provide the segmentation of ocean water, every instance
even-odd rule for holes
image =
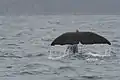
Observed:
[[[42,15],[36,16],[38,15],[34,16],[0,16],[0,80],[54,80],[119,80],[120,78],[120,46],[120,16],[118,15]],[[72,55],[72,56],[61,58],[56,60],[48,59],[50,51],[54,50],[58,50],[62,52],[64,52],[65,48],[56,48],[55,46],[53,50],[50,45],[53,40],[60,35],[65,32],[69,32],[76,31],[76,29],[79,29],[79,31],[89,31],[94,32],[103,36],[109,40],[112,44],[113,45],[101,45],[103,44],[97,45],[80,45],[79,48],[79,52],[84,54],[82,54]]]

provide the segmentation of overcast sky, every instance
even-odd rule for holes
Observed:
[[[120,0],[0,0],[0,15],[4,15],[8,14],[6,15],[13,14],[26,14],[30,15],[34,14],[32,15],[39,14],[75,14],[73,13],[82,14],[120,14]]]

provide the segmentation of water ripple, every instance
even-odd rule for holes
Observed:
[[[89,79],[93,80],[102,79],[102,77],[98,76],[80,76],[85,79]]]
[[[69,70],[74,71],[76,70],[72,67],[66,66],[62,66],[57,69],[62,70]]]

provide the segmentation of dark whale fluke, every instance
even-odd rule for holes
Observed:
[[[77,31],[75,32],[67,32],[61,35],[54,40],[51,44],[51,46],[57,45],[61,45],[70,44],[70,45],[79,44],[80,41],[82,45],[83,44],[107,44],[111,45],[111,43],[105,38],[95,33],[91,32],[81,32]]]

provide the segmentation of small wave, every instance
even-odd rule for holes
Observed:
[[[113,44],[113,46],[118,47],[120,47],[120,44]]]
[[[57,69],[62,70],[68,70],[75,71],[75,69],[71,67],[67,66],[62,66]]]
[[[120,42],[117,40],[113,40],[110,42]]]
[[[6,40],[8,38],[2,37],[0,37],[0,40]]]
[[[59,73],[48,71],[50,70],[44,70],[42,71],[26,71],[20,72],[20,75],[50,75],[57,74]]]
[[[64,54],[64,55],[56,57],[52,57],[51,55],[47,58],[53,60],[58,60],[66,57],[70,54]]]
[[[109,58],[110,55],[103,54],[103,55],[95,53],[89,52],[84,54],[85,55],[87,55],[93,57],[107,57],[108,56]]]
[[[102,79],[102,77],[98,76],[81,76],[82,78],[89,79],[94,79],[94,80],[98,79]]]
[[[8,66],[5,68],[9,68],[9,69],[13,67],[14,66]]]
[[[33,64],[27,64],[19,71],[13,74],[17,75],[15,74],[20,75],[49,75],[58,74],[55,69],[48,65],[36,63],[31,63]]]
[[[56,21],[52,22],[54,21],[48,21],[49,24],[58,24],[56,25],[60,24],[60,21],[58,20]]]
[[[118,36],[116,37],[114,38],[116,39],[120,39],[120,37]]]
[[[21,72],[16,74],[23,75],[36,75],[43,74],[42,71],[23,71]]]
[[[23,57],[41,57],[46,55],[44,54],[40,54],[42,53],[34,55],[32,54],[28,54]]]
[[[43,70],[41,71],[25,71],[18,73],[21,75],[51,75],[56,74],[58,73],[47,70]]]
[[[9,58],[23,58],[20,56],[8,56],[2,55],[4,56],[0,56],[0,57]]]
[[[23,71],[25,72],[21,72],[20,75],[25,75],[26,74],[33,75],[33,73],[31,72]]]
[[[35,56],[45,56],[45,54],[38,54]]]
[[[14,54],[12,54],[16,51],[9,52],[11,51],[7,51],[3,49],[4,50],[0,50],[0,51],[2,54],[1,53],[0,57],[7,58],[23,58],[21,56]]]
[[[9,43],[6,45],[11,46],[20,46],[18,45],[13,43]]]
[[[45,38],[47,39],[43,38],[40,40],[44,41],[48,41],[47,42],[53,41],[53,39],[49,38]]]
[[[52,69],[52,67],[48,65],[36,63],[31,63],[33,64],[27,64],[24,66],[24,70],[31,70],[34,69],[32,70],[37,69],[39,68],[41,70],[45,70]]]

